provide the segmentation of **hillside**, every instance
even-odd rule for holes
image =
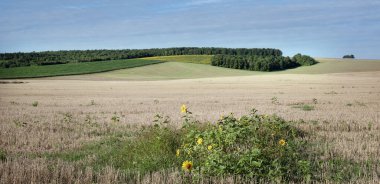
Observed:
[[[376,71],[380,71],[380,60],[354,60],[350,61],[337,59],[318,59],[319,63],[312,66],[307,66],[290,69],[284,71],[270,72],[265,72],[251,71],[232,69],[225,68],[201,64],[196,64],[183,61],[189,56],[178,56],[179,60],[175,59],[171,56],[158,57],[162,61],[180,61],[178,62],[166,62],[159,64],[119,70],[82,76],[70,76],[69,79],[88,78],[86,79],[110,80],[114,79],[121,80],[162,80],[179,79],[202,78],[214,77],[235,76],[260,75],[298,74],[316,74],[339,73],[363,72]],[[191,56],[194,61],[202,60],[198,57]]]
[[[0,79],[28,78],[43,77],[60,76],[81,74],[85,74],[102,72],[114,70],[119,69],[131,68],[136,67],[147,65],[160,63],[162,61],[147,60],[132,59],[128,60],[120,60],[106,61],[90,62],[78,63],[58,64],[54,65],[32,66],[21,67],[9,68],[0,68]]]
[[[316,74],[337,73],[360,72],[379,71],[380,71],[380,60],[371,60],[357,59],[353,60],[341,59],[329,58],[331,59],[323,58],[317,58],[318,63],[314,65],[310,66],[305,66],[287,70],[283,71],[275,72],[277,73],[300,74]]]
[[[159,80],[178,79],[201,78],[215,77],[234,76],[242,76],[251,75],[257,73],[263,73],[261,72],[255,72],[239,70],[223,68],[207,65],[190,63],[178,62],[165,62],[160,64],[155,65],[145,66],[128,69],[118,70],[102,73],[94,74],[88,77],[101,78],[112,79],[135,80]]]

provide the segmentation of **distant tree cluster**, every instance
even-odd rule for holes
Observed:
[[[247,55],[241,56],[243,55],[216,55],[212,58],[211,65],[229,68],[248,70],[257,71],[272,71],[288,69],[293,68],[300,66],[306,66],[311,65],[317,63],[314,59],[309,56],[298,54],[292,58],[280,56],[267,56]]]
[[[308,66],[316,64],[318,62],[315,59],[307,55],[303,55],[298,53],[299,54],[294,55],[293,58],[294,62],[295,62],[302,66]]]
[[[353,55],[345,55],[344,54],[343,59],[354,59],[356,57]]]
[[[246,55],[269,56],[282,56],[282,50],[265,48],[208,48],[186,47],[180,47],[178,48],[165,48],[143,49],[106,50],[81,50],[59,51],[32,52],[28,53],[0,53],[0,67],[5,68],[25,66],[36,65],[45,65],[60,64],[80,62],[105,61],[109,60],[138,58],[156,56],[185,55],[215,55],[219,54],[232,55]]]
[[[257,71],[271,71],[282,70],[295,67],[299,65],[298,64],[292,61],[289,57],[277,56],[260,56],[250,55],[246,56],[236,55],[216,55],[212,58],[211,65],[229,68],[248,70]]]

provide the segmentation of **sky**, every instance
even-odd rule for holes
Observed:
[[[307,54],[316,57],[341,57],[347,54],[354,54],[357,58],[380,59],[380,0],[185,0],[45,0],[0,0],[0,53],[9,52],[24,52],[54,50],[116,49],[162,48],[173,47],[217,47],[240,48],[280,48],[286,56],[292,56],[297,53]]]

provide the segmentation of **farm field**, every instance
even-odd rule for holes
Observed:
[[[319,74],[338,73],[359,72],[380,71],[380,60],[363,60],[357,59],[353,60],[331,59],[325,59],[323,58],[317,59],[319,63],[311,66],[298,67],[298,68],[281,71],[271,72],[263,72],[232,69],[212,66],[205,64],[199,64],[183,62],[184,58],[190,58],[187,56],[181,56],[179,61],[172,59],[178,57],[166,56],[161,56],[160,58],[164,63],[127,69],[116,70],[108,72],[94,74],[58,77],[51,78],[55,79],[96,80],[126,80],[143,81],[182,79],[209,78],[215,77],[238,76],[261,75],[292,74]],[[199,56],[191,56],[194,60],[203,58]]]
[[[117,70],[110,72],[100,73],[91,75],[83,76],[71,76],[67,78],[79,79],[83,77],[87,78],[100,79],[100,80],[105,79],[132,80],[138,80],[142,81],[149,80],[164,80],[181,79],[204,78],[216,77],[237,76],[244,76],[262,73],[264,72],[257,72],[232,69],[217,67],[209,65],[189,63],[177,62],[166,62],[156,65],[139,67],[128,70]]]
[[[380,62],[379,21],[380,1],[371,0],[359,1],[249,1],[205,0],[176,1],[172,0],[158,1],[39,1],[3,0],[0,4],[0,88],[0,184],[225,184],[331,184],[380,184]]]
[[[0,68],[0,78],[6,79],[13,78],[33,78],[37,77],[60,76],[82,74],[95,73],[109,71],[119,69],[131,68],[136,67],[147,65],[160,63],[160,61],[150,60],[128,59],[130,60],[121,60],[103,61],[93,62],[73,63],[53,65],[37,66],[18,67],[12,68]]]
[[[312,142],[313,150],[320,153],[321,165],[322,170],[315,174],[320,182],[356,181],[360,183],[378,183],[380,179],[380,75],[376,61],[370,61],[368,65],[350,63],[344,66],[337,62],[324,61],[309,68],[295,69],[283,72],[273,72],[261,75],[246,75],[250,71],[238,71],[230,74],[242,76],[216,77],[233,70],[196,64],[169,62],[159,64],[90,75],[18,80],[25,83],[0,83],[0,144],[6,161],[0,163],[1,182],[14,181],[18,182],[29,181],[51,181],[91,183],[94,177],[100,182],[126,181],[129,175],[123,175],[118,168],[133,168],[133,160],[123,160],[124,165],[119,165],[120,161],[103,160],[107,158],[119,158],[114,156],[109,157],[110,151],[118,150],[121,143],[110,140],[128,140],[142,126],[153,125],[157,114],[170,117],[172,127],[180,127],[182,123],[180,106],[185,103],[196,119],[202,122],[215,122],[223,115],[233,113],[237,117],[248,113],[253,107],[261,114],[275,114],[287,120],[298,121],[293,125],[308,133],[308,140]],[[176,170],[155,173],[142,178],[141,183],[152,181],[173,183],[180,178]],[[336,66],[334,71],[328,71],[324,74],[292,74],[312,71],[319,72],[324,68],[330,68]],[[148,81],[160,75],[160,81]],[[189,66],[193,71],[186,73],[184,69]],[[183,77],[192,79],[168,80]],[[201,66],[204,66],[201,74],[197,74]],[[50,172],[49,167],[55,167],[54,173]],[[220,74],[216,75],[215,69],[220,69]],[[113,167],[106,163],[115,163]],[[343,72],[342,67],[349,72]]]
[[[334,59],[322,58],[318,58],[316,59],[319,63],[311,66],[301,67],[284,71],[280,71],[279,73],[300,74],[316,74],[337,73],[358,72],[379,71],[380,69],[380,60],[371,60],[353,59],[355,60],[349,59]]]

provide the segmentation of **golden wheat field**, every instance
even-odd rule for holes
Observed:
[[[373,162],[370,169],[354,181],[361,183],[380,183],[380,71],[328,74],[289,74],[244,76],[177,80],[147,81],[131,81],[43,79],[18,80],[25,83],[0,83],[0,145],[5,151],[10,159],[0,163],[0,183],[91,183],[95,180],[100,183],[115,183],[125,176],[111,166],[96,172],[90,167],[81,167],[80,163],[56,160],[50,160],[45,157],[37,156],[43,153],[58,152],[78,148],[89,142],[99,140],[111,132],[115,133],[132,131],[143,125],[152,124],[154,116],[158,114],[169,116],[176,127],[180,125],[180,106],[185,103],[198,120],[214,122],[222,115],[233,113],[238,116],[248,113],[250,109],[255,108],[262,114],[276,114],[287,120],[304,120],[294,125],[311,134],[310,138],[315,142],[314,149],[323,150],[323,158],[328,159],[338,157],[365,165],[368,160]],[[163,174],[155,173],[142,179],[139,183],[178,183],[176,172]],[[91,154],[86,159],[91,161]],[[52,164],[56,169],[51,170]],[[228,183],[228,179],[221,181]]]

